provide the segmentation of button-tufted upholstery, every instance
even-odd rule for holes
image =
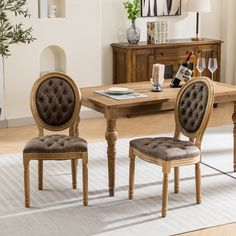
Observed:
[[[73,114],[75,106],[75,95],[72,87],[67,81],[62,78],[56,77],[52,77],[43,81],[39,86],[36,92],[36,106],[38,114],[43,121],[45,123],[52,126],[60,126],[66,124],[71,118]]]
[[[87,142],[83,139],[79,137],[75,137],[63,135],[45,135],[47,136],[33,138],[27,142],[23,151],[25,153],[55,153],[74,152],[87,152]]]
[[[180,159],[195,157],[200,155],[200,150],[193,143],[186,141],[174,140],[174,138],[166,137],[160,137],[156,138],[141,138],[130,141],[130,147],[132,147],[138,150],[142,153],[152,157],[161,159],[167,161],[175,160]]]
[[[208,100],[208,89],[206,84],[200,81],[189,86],[183,93],[180,99],[179,104],[179,117],[180,123],[185,130],[191,133],[197,131],[200,126],[205,113],[206,108]]]

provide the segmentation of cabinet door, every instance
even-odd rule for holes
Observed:
[[[190,59],[190,64],[189,68],[193,70],[194,74],[194,70],[196,61],[195,57],[196,47],[190,46],[186,47],[170,48],[156,49],[154,55],[154,63],[158,63],[166,65],[165,66],[165,79],[171,79],[174,77],[183,61],[186,60],[187,54],[191,51],[193,54]]]
[[[186,58],[188,53],[192,51],[193,54],[190,60],[190,68],[193,70],[195,66],[195,57],[194,55],[196,51],[196,46],[188,46],[182,47],[184,46],[177,46],[179,47],[161,48],[155,49],[154,56],[154,62],[156,63],[160,63],[165,65],[165,79],[172,79],[178,71],[179,67],[183,62]]]
[[[126,83],[129,81],[128,78],[128,74],[129,62],[131,59],[128,60],[128,56],[130,53],[129,51],[118,49],[113,49],[113,82],[114,84],[121,83]]]
[[[165,66],[165,71],[164,78],[167,79],[172,79],[176,74],[180,66],[183,62],[185,58],[183,58],[179,57],[181,58],[171,59],[158,59],[154,62],[157,63],[164,64]],[[195,60],[195,56],[193,55],[190,60],[190,63],[189,68],[194,71],[192,72],[194,73]]]
[[[154,63],[153,50],[151,49],[147,49],[149,50],[135,50],[132,55],[132,82],[146,81],[150,79],[152,74],[152,66]]]

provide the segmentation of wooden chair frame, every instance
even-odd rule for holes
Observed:
[[[81,106],[81,95],[79,90],[77,86],[73,80],[68,76],[63,73],[59,72],[51,72],[53,73],[48,73],[40,77],[34,84],[31,92],[30,103],[32,113],[39,131],[39,136],[44,136],[44,129],[51,131],[61,131],[69,128],[69,136],[78,137],[79,133],[78,130],[79,118],[79,114]],[[37,90],[41,83],[46,80],[55,77],[60,78],[68,82],[71,86],[74,92],[75,100],[75,104],[74,111],[70,119],[67,123],[60,126],[51,126],[47,124],[40,118],[36,105],[36,94]],[[78,159],[82,159],[83,171],[83,203],[86,207],[88,203],[88,171],[87,167],[88,161],[88,152],[69,152],[67,153],[23,153],[24,175],[25,202],[25,207],[30,207],[30,177],[29,166],[30,160],[38,160],[38,189],[41,190],[43,189],[43,160],[71,160],[72,180],[72,185],[73,189],[77,189],[77,171]]]
[[[198,148],[201,148],[201,142],[210,117],[210,114],[212,110],[214,97],[213,94],[213,84],[211,80],[206,77],[201,77],[201,79],[197,78],[194,78],[189,81],[181,88],[179,93],[177,97],[175,109],[175,117],[176,127],[174,137],[175,140],[179,140],[181,133],[189,138],[190,141],[194,143]],[[168,203],[168,176],[170,172],[171,168],[174,168],[174,192],[177,193],[179,192],[179,167],[188,165],[195,164],[195,171],[196,193],[196,200],[197,204],[201,204],[201,173],[200,169],[201,155],[196,157],[176,160],[166,161],[156,157],[155,158],[144,154],[131,146],[129,150],[130,164],[129,189],[129,199],[133,199],[134,185],[135,161],[136,156],[148,162],[162,166],[163,178],[162,203],[162,216],[165,217],[167,213]],[[179,102],[182,95],[185,90],[194,83],[199,82],[199,80],[206,84],[209,92],[208,95],[208,99],[206,108],[205,113],[200,126],[195,133],[191,133],[189,132],[182,127],[179,118]]]

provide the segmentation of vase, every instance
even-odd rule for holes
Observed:
[[[136,27],[135,23],[133,20],[131,27],[128,28],[126,33],[128,42],[131,44],[137,44],[139,42],[140,38],[140,29]]]

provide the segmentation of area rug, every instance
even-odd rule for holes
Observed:
[[[70,162],[45,162],[44,185],[45,189],[41,191],[37,190],[37,161],[31,161],[31,209],[24,208],[23,178],[22,153],[0,156],[0,235],[74,235],[84,236],[89,235],[171,235],[233,222],[236,221],[235,201],[236,197],[236,174],[232,173],[233,157],[232,125],[208,129],[203,141],[202,187],[203,195],[202,204],[196,206],[195,198],[194,166],[180,168],[180,194],[173,194],[173,172],[170,176],[168,216],[164,219],[161,215],[162,172],[160,167],[137,159],[136,166],[135,187],[134,200],[128,200],[128,180],[129,166],[128,153],[129,139],[124,139],[117,141],[116,184],[116,192],[114,197],[109,197],[107,189],[107,175],[106,142],[100,142],[89,145],[89,206],[85,208],[82,204],[81,162],[79,166],[78,177],[78,190],[71,190]]]

